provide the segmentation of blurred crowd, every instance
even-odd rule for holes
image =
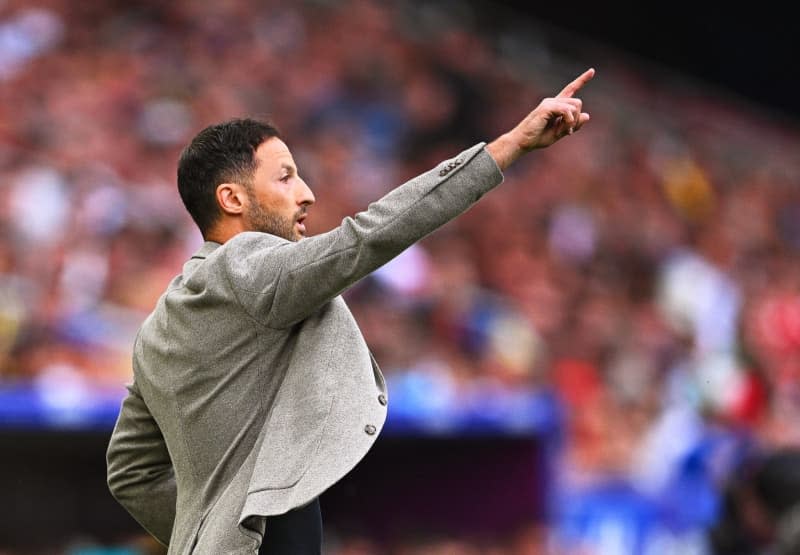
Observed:
[[[599,73],[582,95],[593,120],[580,133],[513,166],[505,182],[466,214],[430,236],[349,291],[347,300],[387,378],[398,409],[438,416],[492,395],[512,402],[518,392],[551,391],[563,409],[562,425],[549,439],[553,452],[550,525],[484,548],[449,539],[391,551],[398,554],[533,554],[555,545],[559,553],[720,553],[729,532],[715,528],[729,511],[727,492],[741,469],[773,451],[800,443],[800,129],[720,94],[628,61],[480,4],[309,0],[304,2],[268,1],[79,2],[5,0],[0,6],[0,387],[31,386],[69,420],[70,409],[101,395],[122,396],[121,384],[130,378],[130,349],[135,331],[167,284],[202,241],[177,196],[174,167],[182,146],[204,126],[243,114],[271,119],[279,126],[317,200],[307,222],[311,234],[328,230],[395,186],[479,141],[492,140],[588,65]],[[329,552],[338,555],[388,553],[369,539],[341,538]],[[752,536],[753,550],[774,540],[775,531]],[[797,517],[781,529],[788,535],[800,533]]]

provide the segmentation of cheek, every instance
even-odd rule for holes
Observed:
[[[258,199],[261,206],[265,209],[274,212],[282,213],[290,209],[293,203],[291,192],[285,184],[281,183],[277,183],[264,192]]]
[[[287,213],[292,215],[296,212],[297,206],[294,197],[290,195],[286,195],[283,201],[283,205]]]

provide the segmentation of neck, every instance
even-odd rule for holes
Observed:
[[[221,244],[223,244],[237,235],[242,232],[247,231],[242,224],[240,219],[231,220],[226,218],[216,223],[204,236],[204,241],[212,241]]]

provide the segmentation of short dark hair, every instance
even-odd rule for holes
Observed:
[[[228,120],[208,127],[198,133],[180,155],[177,174],[178,190],[184,205],[205,238],[208,231],[221,215],[221,211],[216,201],[216,187],[222,183],[233,182],[249,185],[257,166],[255,151],[265,141],[274,137],[280,138],[280,132],[269,123],[247,118]]]

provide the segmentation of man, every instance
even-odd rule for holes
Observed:
[[[141,327],[134,345],[133,378],[108,448],[108,485],[115,498],[173,554],[320,554],[322,533],[318,496],[350,471],[372,446],[386,418],[387,395],[384,380],[340,294],[351,285],[463,211],[504,179],[501,172],[525,152],[549,145],[582,127],[589,119],[575,93],[595,75],[590,68],[553,98],[544,99],[519,125],[490,144],[481,143],[404,184],[331,231],[305,239],[305,218],[315,196],[303,181],[289,149],[272,126],[250,120],[236,120],[203,129],[180,156],[177,187],[206,242],[184,266]]]

